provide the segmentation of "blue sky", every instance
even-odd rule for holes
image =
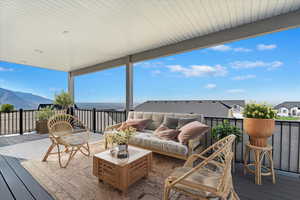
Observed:
[[[147,100],[184,99],[240,99],[262,101],[277,103],[287,100],[300,100],[300,84],[299,80],[300,70],[299,41],[300,30],[299,28],[226,44],[212,48],[204,49],[143,62],[135,64],[134,73],[134,99],[136,103]],[[26,66],[23,66],[4,62],[0,62],[0,86],[8,89],[29,92],[53,99],[54,93],[67,88],[67,73]],[[125,98],[125,66],[76,77],[75,82],[75,95],[76,101],[85,102],[122,102]]]

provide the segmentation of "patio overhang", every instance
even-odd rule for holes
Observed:
[[[143,0],[116,0],[76,1],[72,0],[56,1],[37,0],[27,1],[12,0],[0,2],[0,60],[10,62],[69,72],[72,76],[84,74],[126,64],[130,55],[132,63],[174,54],[256,36],[272,32],[300,26],[300,1],[289,0],[281,1],[255,1],[233,0],[224,1],[198,0],[147,1]]]
[[[26,1],[13,0],[0,2],[0,60],[50,69],[68,72],[68,90],[74,98],[74,77],[85,74],[123,65],[126,65],[126,107],[128,111],[133,105],[133,63],[142,61],[208,47],[300,26],[300,1],[291,0],[279,1],[209,0],[174,0],[170,1],[122,0],[99,0],[91,1],[87,0],[79,1],[74,0],[54,1],[38,0]]]

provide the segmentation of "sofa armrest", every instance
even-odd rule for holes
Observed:
[[[204,145],[203,141],[204,135],[208,133],[208,131],[206,131],[206,132],[198,136],[197,137],[190,140],[189,139],[188,146],[188,152],[189,150],[188,154],[191,155],[197,153],[199,153],[204,150]]]

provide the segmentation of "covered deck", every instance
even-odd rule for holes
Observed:
[[[236,169],[233,173],[233,179],[236,190],[241,200],[253,200],[262,199],[283,200],[281,199],[291,200],[298,199],[300,195],[299,187],[300,183],[299,175],[277,171],[276,174],[276,184],[272,184],[271,177],[263,177],[263,185],[254,185],[254,176],[248,174],[244,176],[243,173],[243,166],[240,164],[236,164]],[[0,155],[0,196],[7,200],[50,200],[54,199],[31,175],[20,163],[25,160],[22,159],[5,155]],[[38,141],[42,138],[37,134],[30,134],[32,135],[13,136],[7,137],[6,141],[8,140],[10,144],[0,139],[0,152],[3,147],[9,148],[9,146],[23,143],[23,146],[30,141],[32,142],[36,141],[37,146],[38,145],[42,144]],[[139,200],[146,200],[142,196]]]

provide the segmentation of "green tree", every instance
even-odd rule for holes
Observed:
[[[1,107],[1,111],[4,112],[9,112],[14,110],[14,106],[11,104],[2,104]]]
[[[63,91],[60,93],[55,95],[54,104],[59,105],[64,109],[66,109],[73,105],[74,104],[73,100],[71,96],[68,92]]]

